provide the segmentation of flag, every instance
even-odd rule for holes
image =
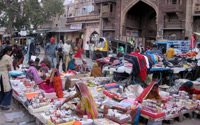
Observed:
[[[197,42],[196,37],[194,34],[192,34],[190,47],[191,49],[195,48],[196,42]]]

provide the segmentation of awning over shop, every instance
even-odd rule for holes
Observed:
[[[80,30],[72,30],[68,29],[66,30],[51,30],[46,32],[64,32],[62,33],[69,32],[75,32]]]
[[[194,34],[198,35],[199,37],[200,35],[200,33],[194,32]]]

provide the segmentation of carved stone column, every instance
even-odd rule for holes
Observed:
[[[193,30],[192,23],[192,17],[193,19],[192,10],[193,0],[186,0],[186,12],[185,27],[185,36],[191,37],[191,35]]]

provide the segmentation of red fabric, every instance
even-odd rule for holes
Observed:
[[[141,113],[145,115],[149,116],[153,118],[159,118],[165,116],[165,112],[157,114],[153,114],[149,112],[142,110],[140,110]]]
[[[191,37],[191,42],[190,47],[191,49],[195,48],[196,42],[197,42],[196,37],[193,33]]]
[[[146,64],[147,66],[146,60],[144,56],[138,53],[132,53],[129,55],[132,55],[137,56],[139,61],[140,67],[140,74],[139,74],[142,80],[142,81],[146,80],[147,73],[147,69]],[[145,63],[144,67],[142,67],[142,59]]]
[[[79,49],[78,51],[77,49],[77,52],[74,57],[75,58],[82,58],[81,54],[85,51],[83,49]]]
[[[152,89],[155,84],[157,84],[157,82],[153,82],[147,87],[146,87],[140,95],[141,96],[139,96],[134,100],[137,101],[140,103],[144,102],[143,101],[143,100]]]
[[[195,94],[200,94],[200,90],[198,90],[194,88],[190,89],[188,86],[184,86],[184,87],[179,88],[179,91],[184,91],[189,93],[190,95]]]

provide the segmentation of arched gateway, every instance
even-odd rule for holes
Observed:
[[[158,15],[158,7],[153,3],[149,0],[132,0],[123,10],[122,8],[121,19],[121,35],[123,36],[127,36],[127,31],[136,31],[136,34],[132,33],[135,35],[139,37],[145,38],[145,40],[156,40],[157,32],[157,18],[156,18]]]

